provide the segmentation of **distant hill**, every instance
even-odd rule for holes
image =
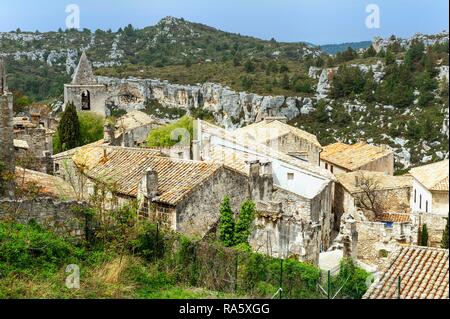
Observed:
[[[353,42],[337,44],[333,44],[321,45],[320,48],[323,52],[334,55],[336,53],[345,51],[348,47],[350,47],[355,50],[368,48],[372,43],[371,41],[363,41],[359,42]]]

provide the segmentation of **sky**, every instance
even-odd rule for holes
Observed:
[[[129,24],[140,28],[156,24],[162,18],[166,16],[182,17],[187,20],[202,23],[222,30],[265,39],[274,38],[279,41],[293,42],[302,41],[319,45],[333,43],[353,42],[371,40],[375,36],[387,37],[393,34],[400,37],[409,37],[416,33],[432,34],[449,29],[449,0],[108,0],[0,0],[0,31],[11,31],[19,28],[23,31],[53,31],[66,28],[66,5],[75,4],[80,7],[80,28],[115,30]],[[366,19],[374,11],[366,12],[367,6],[375,3],[379,9],[379,26],[371,28],[366,27]]]

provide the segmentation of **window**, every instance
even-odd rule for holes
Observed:
[[[418,202],[417,201],[416,198],[417,200],[416,196],[417,198],[417,192],[418,191],[414,190],[414,203]]]
[[[328,163],[325,163],[325,169],[328,170]]]
[[[425,203],[425,211],[428,212],[428,199]]]
[[[90,104],[90,92],[87,90],[86,90],[82,92],[81,98],[81,102],[82,110],[85,110],[89,111],[91,107]]]
[[[422,196],[420,193],[419,198],[419,209],[422,209]]]
[[[334,170],[334,169],[333,165],[330,165],[330,170],[332,174]]]
[[[55,173],[59,172],[60,168],[59,164],[55,163],[55,169],[54,167]]]
[[[293,180],[294,178],[294,173],[287,173],[287,179],[289,180]]]

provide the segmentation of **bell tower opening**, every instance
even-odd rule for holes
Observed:
[[[81,102],[82,110],[89,111],[91,109],[90,100],[90,92],[87,90],[86,90],[82,92],[81,98]]]

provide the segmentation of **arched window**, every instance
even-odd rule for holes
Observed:
[[[91,106],[90,105],[90,92],[87,90],[86,90],[82,92],[81,99],[82,110],[90,110]]]

